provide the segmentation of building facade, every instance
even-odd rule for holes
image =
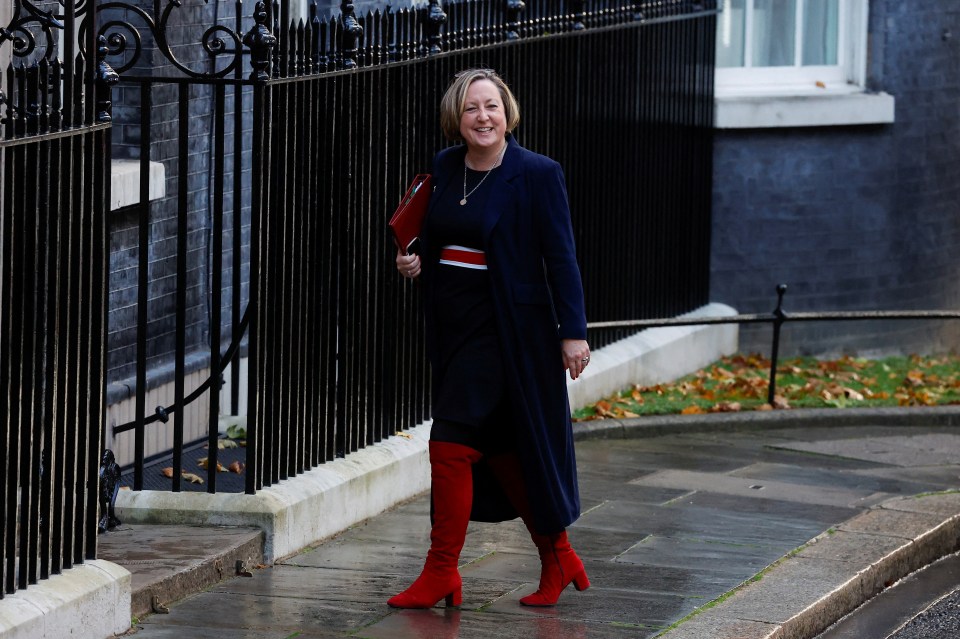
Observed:
[[[718,70],[711,259],[711,299],[732,305],[742,313],[769,312],[776,306],[776,284],[788,284],[784,308],[789,311],[956,309],[960,303],[960,6],[951,0],[852,0],[831,3],[840,10],[840,30],[860,18],[863,24],[840,36],[849,67],[833,78],[821,59],[806,74],[763,86],[767,69],[755,68],[757,84],[750,87],[750,69]],[[888,321],[799,323],[785,326],[781,344],[786,354],[948,352],[960,347],[960,325],[955,321]],[[718,64],[727,57],[740,64],[745,56],[730,43],[731,23],[744,3],[727,0],[718,25]],[[769,353],[770,326],[742,327],[741,349]],[[754,42],[763,40],[757,29],[778,22],[776,17],[754,15]],[[753,59],[774,58],[779,54],[768,46]],[[828,19],[817,25],[829,31],[838,27]]]

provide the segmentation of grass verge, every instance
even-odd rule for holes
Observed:
[[[692,414],[797,408],[908,406],[928,406],[960,404],[960,355],[892,357],[874,360],[846,357],[837,359],[795,358],[781,361],[777,369],[775,398],[772,406],[768,401],[770,361],[760,355],[738,355],[724,358],[692,374],[672,382],[648,386],[636,385],[574,412],[574,421],[670,414]]]

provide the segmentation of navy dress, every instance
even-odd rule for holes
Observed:
[[[487,453],[512,445],[498,431],[503,429],[505,421],[497,416],[504,409],[504,374],[489,276],[485,269],[446,264],[441,261],[435,271],[437,306],[436,340],[439,365],[438,386],[435,390],[431,439],[462,444]],[[459,203],[462,191],[449,188],[437,203],[427,221],[427,232],[438,246],[458,246],[482,250],[482,214],[489,198],[493,175],[488,177],[468,198],[466,206]],[[467,192],[479,183],[486,173],[467,169]]]

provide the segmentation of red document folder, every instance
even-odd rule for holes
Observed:
[[[411,183],[389,222],[389,226],[393,234],[394,242],[405,255],[413,243],[419,236],[427,209],[432,189],[432,180],[430,174],[418,174]]]

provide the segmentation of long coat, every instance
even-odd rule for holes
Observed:
[[[586,324],[582,284],[577,261],[564,178],[559,163],[521,147],[511,134],[499,169],[490,178],[493,182],[483,216],[483,247],[487,263],[504,370],[507,397],[510,404],[516,450],[521,463],[535,527],[542,534],[558,532],[577,519],[580,509],[572,431],[561,346],[561,339],[586,339]],[[475,467],[473,520],[502,521],[517,516],[482,462]],[[428,232],[422,239],[422,264],[427,351],[435,376],[440,368],[434,339],[437,300],[431,274],[438,264],[441,247],[431,244]],[[433,167],[434,189],[428,214],[447,188],[461,188],[466,146],[449,147],[436,155]]]

